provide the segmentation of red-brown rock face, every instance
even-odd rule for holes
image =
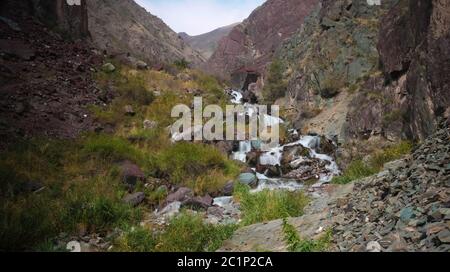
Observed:
[[[268,0],[266,3],[257,9],[241,24],[235,27],[226,38],[222,39],[217,50],[208,62],[207,67],[209,71],[225,78],[229,78],[231,74],[241,71],[263,72],[265,66],[272,56],[274,52],[286,38],[288,38],[300,28],[305,18],[313,9],[320,0]]]

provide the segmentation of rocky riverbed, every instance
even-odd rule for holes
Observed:
[[[435,134],[414,150],[413,154],[403,159],[386,164],[383,171],[375,175],[347,185],[328,185],[321,187],[321,196],[314,199],[306,209],[302,217],[288,219],[289,224],[295,227],[301,237],[305,239],[316,239],[325,229],[332,229],[333,239],[330,251],[367,251],[371,252],[396,251],[450,251],[449,233],[450,229],[450,133],[447,121]],[[220,251],[252,251],[256,250],[287,251],[288,245],[284,239],[282,219],[270,222],[253,225],[238,230],[232,238],[224,243]]]

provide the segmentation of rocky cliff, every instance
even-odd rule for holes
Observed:
[[[89,29],[93,40],[97,47],[105,51],[111,55],[131,54],[133,56],[154,64],[167,63],[171,63],[178,60],[185,59],[194,65],[198,65],[204,61],[202,56],[188,45],[172,30],[161,20],[149,13],[143,8],[136,4],[134,0],[123,0],[119,1],[105,0],[91,0],[87,2],[89,18]]]
[[[284,44],[276,56],[283,62],[286,80],[288,84],[286,97],[279,101],[291,110],[291,116],[297,127],[307,132],[314,132],[337,136],[344,141],[356,138],[365,139],[375,135],[380,135],[390,140],[403,138],[414,139],[423,139],[434,131],[439,116],[448,116],[449,112],[448,90],[449,52],[449,33],[448,29],[449,5],[444,1],[418,1],[414,0],[382,1],[382,5],[371,5],[366,0],[346,0],[334,1],[322,0],[319,8],[309,16],[303,28]]]
[[[186,33],[180,33],[179,36],[188,44],[194,49],[201,53],[205,59],[209,59],[213,54],[217,48],[221,40],[229,34],[234,27],[238,25],[237,23],[231,25],[219,28],[207,33],[195,36],[191,36]]]
[[[253,12],[244,22],[234,28],[227,37],[220,42],[218,48],[209,60],[207,64],[208,70],[213,72],[218,75],[229,79],[231,74],[235,74],[235,83],[239,84],[241,75],[246,72],[257,73],[261,73],[277,48],[279,47],[284,40],[288,38],[298,30],[302,24],[304,19],[313,9],[319,1],[317,0],[269,0],[264,4]]]

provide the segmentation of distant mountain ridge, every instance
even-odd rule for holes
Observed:
[[[234,27],[227,37],[221,40],[217,49],[205,65],[206,70],[226,79],[230,79],[232,74],[241,77],[248,71],[259,73],[263,71],[277,49],[283,42],[297,32],[302,25],[305,18],[309,15],[319,2],[319,0],[268,0],[264,4],[253,11],[249,17],[240,24]]]
[[[171,63],[181,59],[185,59],[194,65],[198,65],[205,61],[201,54],[194,50],[187,44],[169,27],[159,18],[151,14],[133,0],[123,0],[119,1],[103,0],[88,0],[87,4],[89,20],[89,30],[95,44],[99,49],[104,50],[113,55],[120,54],[129,54],[151,63]]]
[[[209,59],[217,48],[221,39],[222,39],[228,35],[234,27],[240,23],[236,23],[230,25],[219,28],[207,33],[201,34],[202,35],[191,36],[184,32],[178,34],[180,37],[194,49],[201,53],[205,59]]]

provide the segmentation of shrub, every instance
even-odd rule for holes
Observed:
[[[185,59],[184,58],[179,60],[178,60],[174,62],[174,64],[177,68],[181,70],[185,70],[185,69],[189,68],[189,62]]]
[[[271,103],[275,102],[279,98],[284,97],[287,87],[287,83],[284,79],[283,73],[284,71],[284,66],[281,60],[275,59],[270,66],[268,75],[267,79],[267,83],[263,91],[264,98],[267,102],[271,102]]]
[[[242,225],[250,225],[255,223],[268,221],[282,218],[302,216],[304,207],[308,204],[308,199],[303,192],[273,191],[267,190],[256,193],[251,193],[249,186],[238,184],[235,189],[234,196],[240,204],[242,213]]]

